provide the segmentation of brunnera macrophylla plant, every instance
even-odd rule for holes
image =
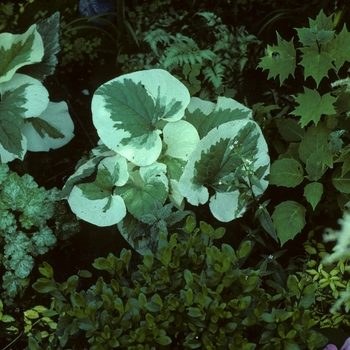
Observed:
[[[338,33],[332,20],[332,16],[327,17],[322,10],[315,19],[309,19],[309,27],[296,29],[297,33],[297,40],[286,41],[277,34],[277,45],[267,46],[267,56],[263,57],[258,67],[269,72],[268,78],[279,76],[280,86],[289,76],[293,76],[298,65],[302,66],[304,76],[313,86],[301,86],[298,93],[292,96],[296,103],[295,108],[276,120],[276,126],[283,140],[287,145],[283,151],[279,150],[279,158],[271,164],[270,184],[291,188],[299,186],[303,189],[303,197],[300,201],[290,200],[283,201],[275,207],[272,218],[275,227],[282,244],[296,236],[304,227],[306,223],[307,213],[311,214],[317,210],[322,210],[323,199],[336,196],[334,201],[337,208],[344,209],[344,204],[349,201],[350,188],[349,135],[349,125],[347,119],[350,111],[349,96],[349,80],[345,78],[334,82],[331,78],[331,74],[340,78],[345,70],[341,70],[345,63],[350,61],[350,34],[345,25]],[[320,85],[323,79],[329,79],[328,92],[326,85],[321,89]]]
[[[46,76],[53,74],[57,61],[56,54],[61,50],[58,42],[59,22],[59,13],[55,13],[49,18],[32,25],[24,34],[0,33],[0,153],[0,161],[5,164],[16,158],[23,159],[27,150],[36,152],[47,151],[51,148],[56,149],[68,143],[73,137],[74,126],[69,114],[67,105],[64,101],[56,103],[50,101],[48,92],[42,83]]]
[[[99,87],[94,94],[92,101],[93,121],[101,141],[99,146],[92,150],[92,157],[79,167],[66,183],[62,195],[67,198],[72,210],[79,218],[99,226],[109,226],[117,223],[122,234],[130,244],[140,251],[150,242],[144,236],[142,245],[138,245],[130,238],[132,229],[137,221],[147,222],[146,216],[154,213],[155,208],[168,202],[180,210],[184,209],[186,201],[194,206],[209,202],[209,207],[214,217],[223,222],[227,222],[240,217],[251,203],[262,195],[268,184],[266,177],[269,173],[269,159],[267,145],[258,124],[252,120],[252,111],[231,98],[219,97],[217,103],[191,98],[187,88],[167,71],[159,69],[152,69],[128,74],[115,78]],[[123,220],[128,214],[128,223],[124,225]]]

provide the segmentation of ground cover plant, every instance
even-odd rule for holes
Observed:
[[[10,136],[6,100],[9,95],[17,106],[15,133],[3,145],[12,158],[2,152],[1,215],[13,221],[2,220],[2,271],[12,275],[12,284],[3,284],[0,306],[0,333],[6,347],[35,349],[66,348],[145,348],[323,349],[329,342],[341,347],[349,335],[348,257],[343,249],[348,237],[348,160],[348,43],[350,35],[346,27],[346,9],[339,1],[339,7],[310,10],[309,19],[294,21],[290,10],[270,13],[290,17],[295,29],[277,31],[277,44],[269,44],[264,52],[264,36],[275,22],[269,20],[257,30],[251,22],[243,29],[235,11],[233,24],[226,22],[225,8],[252,15],[250,4],[225,1],[213,8],[203,2],[197,9],[192,1],[180,8],[176,0],[147,4],[116,2],[120,15],[73,18],[61,33],[67,55],[57,74],[52,75],[56,60],[50,63],[47,73],[21,87],[11,83],[18,93],[4,88],[1,102],[3,131]],[[98,48],[96,33],[106,32],[107,27],[116,32],[116,47],[129,37],[128,50],[93,52],[84,66],[84,49],[77,65],[88,69],[104,55],[119,65],[104,77],[92,78],[81,94],[69,89],[62,79],[64,72],[75,70],[68,42],[76,37],[82,48],[92,37]],[[40,123],[35,122],[36,139],[22,127],[33,119],[34,94],[30,94],[27,85],[52,92],[57,81],[60,93],[53,101],[66,100],[76,127],[76,137],[66,146],[56,144],[60,149],[35,156],[31,145],[50,135],[50,140],[40,152],[55,147],[51,141],[61,140],[70,119],[62,114],[62,129],[38,112]],[[4,87],[17,74],[29,74],[35,61],[51,61],[59,50],[43,45],[46,58],[30,56],[33,48],[28,42],[45,35],[38,24],[27,27],[10,42],[27,52],[29,58],[3,70]],[[56,155],[61,168],[70,169],[48,175],[63,191],[52,188],[36,167],[42,162],[48,170]],[[253,96],[253,89],[244,90],[245,82],[253,68],[264,93]],[[19,21],[36,2],[29,1],[17,9]],[[79,102],[86,114],[91,105],[92,117],[83,119],[76,113]],[[193,18],[209,31],[206,39],[193,24]],[[22,199],[29,196],[41,201],[25,206]],[[57,18],[49,36],[55,37],[58,31]],[[323,232],[329,225],[334,228],[329,230],[328,241],[324,242]],[[260,1],[254,1],[258,13],[264,13]],[[276,2],[268,1],[265,8],[276,9]],[[337,239],[333,255],[328,242]],[[4,8],[13,17],[16,6]],[[335,225],[343,213],[342,230]],[[16,27],[21,24],[5,21],[3,25]],[[62,10],[64,17],[75,13],[67,9]],[[95,255],[84,250],[89,242]],[[84,266],[75,258],[84,255]],[[73,142],[83,134],[85,142]],[[72,154],[72,144],[81,146]],[[34,169],[34,180],[27,173]],[[82,220],[79,228],[75,216]]]

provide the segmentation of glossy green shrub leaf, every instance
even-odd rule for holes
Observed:
[[[295,187],[303,181],[304,177],[303,175],[304,173],[302,165],[296,160],[292,158],[284,158],[275,161],[271,166],[270,177],[270,184],[280,186],[291,187]]]
[[[52,267],[48,263],[44,261],[43,263],[43,267],[39,267],[39,271],[41,274],[49,279],[53,279],[53,271]]]
[[[277,233],[277,235],[280,240],[281,246],[287,241],[294,238],[302,229],[306,223],[305,218],[306,210],[304,206],[294,201],[285,201],[276,206],[272,217]]]
[[[36,282],[32,283],[34,284],[32,285],[35,290],[40,293],[47,293],[58,289],[57,285],[52,281],[46,278],[39,278]]]

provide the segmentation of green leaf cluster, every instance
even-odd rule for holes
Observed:
[[[153,69],[127,74],[108,81],[95,91],[92,101],[93,122],[101,139],[100,145],[92,151],[91,157],[67,180],[61,196],[67,199],[73,212],[80,218],[99,226],[109,226],[118,223],[122,236],[140,253],[147,247],[153,247],[160,232],[167,233],[167,228],[184,218],[187,213],[167,214],[164,206],[163,217],[154,217],[154,208],[170,202],[176,209],[183,210],[186,202],[196,205],[208,203],[212,214],[220,221],[227,222],[243,215],[247,208],[261,197],[267,187],[270,162],[266,143],[258,124],[251,118],[251,110],[231,98],[219,97],[217,104],[194,97],[190,98],[189,90],[166,70]],[[209,191],[214,191],[215,195],[209,195]]]
[[[34,265],[34,257],[45,253],[56,244],[57,239],[52,229],[52,222],[49,221],[55,216],[55,204],[58,199],[58,189],[45,190],[43,187],[39,187],[31,176],[26,174],[21,177],[16,173],[9,170],[7,164],[0,164],[0,245],[1,249],[0,260],[1,265],[5,268],[5,272],[2,277],[2,295],[9,301],[14,297],[28,285],[29,281],[28,277]]]
[[[337,33],[331,16],[326,16],[322,9],[315,19],[309,19],[309,28],[296,28],[297,40],[291,39],[288,43],[277,34],[277,45],[267,47],[267,56],[262,58],[258,67],[269,71],[268,78],[278,77],[281,86],[291,74],[293,78],[296,70],[301,68],[305,81],[301,94],[294,89],[291,96],[295,103],[292,108],[285,107],[274,119],[273,123],[278,132],[274,144],[279,157],[271,164],[270,185],[299,189],[300,198],[287,199],[276,205],[271,217],[281,244],[294,238],[304,228],[307,223],[312,221],[311,217],[322,212],[327,215],[340,209],[344,209],[344,205],[349,199],[350,188],[348,184],[348,135],[349,129],[347,119],[350,111],[348,81],[344,78],[332,83],[332,76],[341,74],[341,68],[349,61],[346,44],[350,39],[350,34],[345,26]],[[330,200],[333,210],[329,205]]]
[[[65,102],[54,103],[49,101],[48,92],[42,83],[47,76],[53,74],[57,61],[56,54],[61,50],[58,42],[59,20],[59,13],[55,13],[49,19],[43,20],[33,25],[23,34],[0,33],[0,39],[3,44],[0,49],[0,150],[0,159],[2,163],[7,163],[16,158],[23,159],[27,150],[38,152],[60,147],[69,142],[73,136],[74,126],[68,112],[68,107]]]
[[[118,56],[118,61],[123,64],[122,70],[126,73],[143,69],[156,68],[164,68],[180,79],[183,84],[187,87],[191,95],[212,100],[218,95],[233,97],[239,84],[243,72],[246,68],[254,66],[249,58],[256,45],[261,42],[253,35],[249,34],[244,27],[234,27],[224,24],[220,17],[212,12],[199,11],[193,14],[195,21],[189,18],[189,13],[185,12],[176,14],[172,12],[164,14],[165,19],[156,18],[154,23],[143,30],[140,38],[149,45],[151,52],[134,55],[126,54]],[[141,20],[136,26],[140,26],[143,24]],[[167,24],[167,29],[163,25],[165,20]],[[182,34],[190,32],[191,36]],[[187,25],[182,24],[185,19]],[[204,37],[203,32],[208,33]],[[229,70],[232,74],[226,74]]]
[[[32,285],[37,292],[51,295],[53,299],[51,307],[44,311],[57,326],[56,331],[50,330],[50,339],[40,338],[42,330],[38,325],[29,339],[36,349],[64,349],[73,348],[77,345],[97,349],[125,348],[130,349],[165,349],[171,347],[178,349],[211,348],[222,349],[272,349],[284,349],[288,348],[313,349],[323,346],[327,339],[314,329],[315,323],[309,310],[315,299],[316,285],[292,274],[281,284],[263,278],[263,270],[242,267],[251,250],[251,242],[245,239],[236,250],[226,243],[218,247],[213,244],[213,240],[221,238],[226,230],[222,228],[215,229],[203,221],[197,228],[193,217],[189,216],[182,230],[170,236],[161,235],[156,252],[147,251],[137,268],[132,266],[131,251],[123,250],[119,258],[110,253],[107,258],[97,258],[92,266],[110,274],[110,278],[99,277],[95,284],[87,290],[79,289],[79,277],[74,275],[61,284],[54,279],[52,268],[46,262],[40,271],[43,276]]]

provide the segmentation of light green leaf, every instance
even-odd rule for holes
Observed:
[[[279,186],[291,187],[295,187],[300,184],[303,180],[303,175],[304,173],[302,165],[296,160],[292,158],[284,158],[275,161],[271,166],[270,177],[270,184],[273,184]]]
[[[324,13],[323,9],[321,9],[315,20],[309,18],[309,24],[310,28],[315,27],[317,27],[318,30],[326,30],[328,31],[333,29],[334,27],[333,18],[332,20],[333,15],[331,15],[327,17]]]
[[[189,92],[183,84],[169,73],[160,69],[153,69],[145,71],[135,72],[118,77],[104,84],[95,91],[92,101],[93,122],[103,143],[112,150],[120,154],[136,165],[145,166],[152,164],[158,159],[162,149],[162,142],[159,136],[161,132],[158,128],[157,121],[162,120],[173,122],[181,119],[190,100]]]
[[[44,53],[43,41],[40,35],[36,29],[36,25],[34,23],[26,32],[22,34],[0,33],[0,40],[1,44],[0,49],[0,83],[9,81],[20,67],[38,62],[40,62]]]
[[[292,239],[302,230],[306,223],[305,216],[306,210],[304,206],[294,201],[286,201],[277,205],[272,215],[272,219],[282,246],[286,242]]]
[[[213,214],[218,220],[227,222],[242,215],[252,199],[252,193],[258,197],[263,193],[269,183],[264,179],[269,171],[269,158],[267,152],[267,146],[260,129],[255,122],[248,120],[238,120],[223,124],[211,130],[200,142],[189,158],[179,182],[179,191],[192,205],[205,204],[209,198],[208,186],[217,192],[210,198],[210,208]],[[255,175],[259,186],[252,184],[251,180]]]
[[[314,211],[321,198],[323,193],[323,184],[318,182],[313,182],[308,184],[307,184],[304,189],[304,196],[308,202],[312,205]]]
[[[330,164],[332,168],[333,161],[331,152],[328,147],[323,146],[312,153],[308,159],[306,160],[306,164],[305,169],[308,174],[307,179],[311,181],[318,181],[326,171]]]
[[[339,168],[336,168],[332,175],[332,182],[334,186],[338,191],[342,193],[349,194],[350,192],[350,172],[347,172],[343,177],[341,167],[337,167]]]
[[[167,147],[165,153],[165,155],[169,156],[186,161],[199,142],[199,137],[198,133],[196,129],[193,125],[188,122],[183,120],[176,121],[178,122],[167,123],[163,129],[163,140]]]
[[[168,194],[168,180],[165,174],[166,172],[166,168],[165,164],[159,163],[156,162],[149,166],[145,167],[140,167],[139,171],[137,170],[131,173],[131,177],[127,184],[122,187],[116,188],[115,193],[119,194],[124,200],[128,211],[136,218],[140,219],[143,215],[151,213],[155,202],[158,202],[164,204]]]
[[[192,97],[185,114],[186,121],[192,124],[198,132],[201,139],[212,129],[224,123],[231,121],[245,119],[252,119],[252,111],[243,105],[232,99],[224,97],[218,97],[217,104],[194,97]]]
[[[342,30],[336,37],[333,43],[332,49],[330,53],[335,59],[335,65],[337,72],[338,72],[340,68],[344,65],[345,62],[350,60],[350,34],[347,29],[345,23],[344,26]]]
[[[268,79],[275,78],[278,74],[281,86],[286,78],[291,74],[294,78],[294,73],[296,66],[296,51],[293,44],[293,37],[289,42],[281,38],[277,32],[277,46],[267,46],[267,56],[262,58],[258,66],[264,70],[269,70]]]
[[[305,163],[310,156],[320,149],[323,149],[328,143],[328,139],[330,138],[331,130],[329,129],[321,122],[317,126],[313,125],[309,127],[302,140],[299,147],[298,152],[300,159]],[[330,168],[332,165],[332,163],[325,162]],[[327,159],[325,156],[324,160],[327,161]]]
[[[310,76],[316,81],[316,88],[324,77],[328,77],[328,71],[334,68],[334,65],[332,63],[334,60],[330,53],[323,51],[320,52],[316,43],[313,47],[299,48],[303,53],[302,57],[302,61],[299,63],[305,68],[304,73],[304,77],[305,79]]]
[[[27,147],[29,151],[40,152],[59,148],[67,144],[74,136],[74,124],[69,114],[67,103],[63,101],[57,103],[49,102],[48,106],[44,112],[39,116],[35,118],[30,118],[26,119],[22,130],[23,135],[25,135],[27,139]]]
[[[300,121],[301,127],[305,127],[309,122],[313,121],[317,125],[320,120],[321,116],[325,114],[335,114],[336,111],[333,105],[336,102],[337,98],[332,96],[330,93],[327,93],[322,96],[315,90],[309,89],[306,87],[304,87],[304,94],[299,94],[294,100],[300,105],[293,111],[289,113],[301,117]]]

